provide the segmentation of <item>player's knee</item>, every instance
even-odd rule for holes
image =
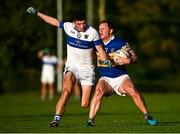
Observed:
[[[132,89],[130,93],[129,93],[131,97],[135,98],[139,96],[139,94],[134,88],[133,91]]]
[[[103,96],[104,92],[102,88],[96,88],[95,94],[96,98],[101,98]]]
[[[88,108],[89,104],[89,101],[83,101],[82,100],[81,105],[83,108]]]
[[[66,88],[64,88],[62,92],[62,95],[69,96],[70,96],[71,92],[71,91]]]

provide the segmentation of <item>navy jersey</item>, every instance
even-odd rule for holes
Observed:
[[[125,74],[129,74],[128,73],[126,69],[125,65],[119,65],[114,62],[114,52],[115,52],[120,49],[124,46],[126,46],[128,43],[122,39],[118,37],[112,36],[112,38],[108,42],[104,44],[104,47],[106,52],[109,56],[112,63],[113,64],[112,67],[107,67],[107,65],[105,65],[100,62],[100,58],[98,54],[98,51],[97,53],[98,57],[98,61],[96,62],[98,62],[97,66],[98,64],[98,69],[101,77],[104,76],[114,78]]]

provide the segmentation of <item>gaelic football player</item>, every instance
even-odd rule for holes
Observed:
[[[108,67],[108,66],[101,64],[98,59],[98,68],[101,76],[96,86],[95,92],[91,101],[90,105],[89,118],[87,123],[87,127],[93,127],[95,117],[100,108],[102,102],[103,96],[108,96],[115,92],[117,94],[121,96],[129,95],[132,99],[136,105],[143,114],[145,119],[149,125],[156,125],[158,121],[151,116],[148,111],[144,101],[132,82],[132,81],[125,66],[136,61],[136,55],[132,49],[130,47],[127,42],[118,37],[113,35],[113,29],[109,22],[107,21],[102,21],[99,26],[99,31],[100,37],[103,41],[105,50],[111,58],[113,64],[111,68]],[[114,56],[115,52],[120,49],[123,49],[129,53],[130,57],[120,57],[114,61]]]
[[[38,11],[34,8],[33,7],[29,7],[26,12],[30,14],[35,14],[47,23],[49,24],[57,27],[63,29],[67,36],[67,61],[65,65],[65,67],[63,79],[63,87],[61,95],[57,103],[55,113],[54,119],[50,124],[51,127],[56,127],[58,126],[65,111],[66,105],[66,104],[77,81],[79,82],[82,88],[82,92],[81,105],[82,107],[87,108],[89,104],[90,96],[95,77],[93,61],[93,56],[92,56],[94,48],[95,47],[99,53],[102,62],[107,65],[111,67],[111,62],[108,60],[107,55],[103,48],[101,40],[100,40],[98,32],[91,26],[86,23],[85,17],[82,13],[76,14],[73,18],[73,22],[67,22],[61,21],[57,19],[44,14]]]

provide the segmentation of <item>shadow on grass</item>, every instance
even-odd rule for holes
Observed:
[[[160,122],[159,121],[158,126],[172,126],[179,125],[180,123],[180,121],[170,121],[166,122]]]

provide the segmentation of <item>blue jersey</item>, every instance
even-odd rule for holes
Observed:
[[[108,77],[113,78],[126,74],[128,74],[127,70],[126,69],[125,65],[119,65],[115,63],[113,59],[114,59],[114,52],[115,52],[120,49],[124,46],[128,45],[127,44],[127,42],[122,39],[118,37],[112,36],[112,38],[108,42],[104,44],[104,47],[106,52],[109,56],[113,65],[112,67],[107,67],[107,65],[101,64],[99,55],[98,54],[97,52],[98,58],[98,69],[100,73],[101,78],[103,76],[104,76]]]

